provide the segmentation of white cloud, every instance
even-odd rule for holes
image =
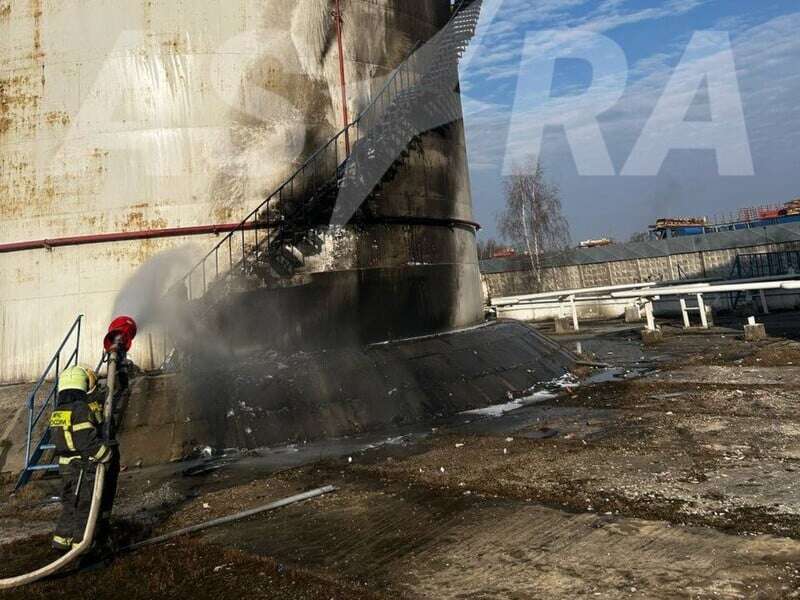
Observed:
[[[800,13],[781,17],[742,33],[734,43],[734,51],[744,104],[747,114],[747,124],[752,134],[771,129],[780,124],[782,136],[797,133],[800,126],[797,122],[775,123],[777,114],[783,114],[794,109],[800,90],[800,76],[795,67],[800,56],[800,39],[794,34],[800,26]],[[653,110],[672,73],[676,55],[657,53],[636,63],[632,70],[637,74],[621,102],[602,119],[604,133],[612,146],[615,137],[630,138],[632,132],[640,131]],[[484,102],[481,114],[470,119],[470,130],[495,131],[500,123],[509,121],[509,107],[495,107],[495,111],[488,111]],[[553,114],[562,114],[562,120],[578,123],[582,118],[582,114],[564,115],[563,111],[576,105],[568,96],[562,100],[548,103],[547,114],[538,115],[540,121],[553,121]],[[589,102],[606,106],[608,98],[616,95],[616,86],[605,87],[597,84]],[[491,148],[482,144],[489,154],[498,157],[504,149],[505,139],[496,139]],[[538,107],[522,107],[517,108],[529,112],[527,122],[536,122]],[[758,142],[763,139],[760,135],[753,141]],[[518,66],[513,70],[518,73]]]
[[[612,178],[601,184],[582,183],[573,172],[572,159],[563,144],[550,145],[549,155],[543,158],[566,178],[560,181],[567,204],[586,201],[584,197],[569,198],[570,193],[585,194],[588,186],[594,198],[623,198],[632,194],[643,202],[661,196],[655,192],[646,192],[648,184],[653,189],[665,186],[663,182],[671,178],[681,182],[680,193],[689,194],[698,186],[702,196],[687,204],[691,208],[712,214],[718,205],[725,211],[740,205],[779,201],[773,194],[798,195],[795,173],[800,167],[795,148],[800,140],[800,76],[797,65],[800,61],[800,11],[771,19],[752,27],[752,16],[729,22],[736,27],[733,37],[734,56],[745,113],[745,119],[756,167],[756,176],[734,186],[718,176],[713,164],[706,160],[669,160],[660,177],[645,185],[624,177]],[[673,46],[641,59],[631,66],[629,85],[622,100],[600,118],[603,134],[615,163],[619,168],[623,165],[685,50],[685,46]],[[467,117],[469,140],[480,140],[480,144],[470,143],[470,164],[479,168],[475,178],[497,178],[504,154],[510,107],[509,100],[491,110],[484,109]],[[654,18],[652,10],[624,12],[625,1],[608,0],[580,22],[602,27],[621,22],[623,12],[628,20]],[[506,39],[502,54],[494,63],[491,56],[482,56],[480,66],[468,74],[476,90],[481,88],[480,77],[516,76],[519,67],[506,59],[511,39]],[[554,15],[565,3],[549,2],[539,15]],[[697,6],[695,0],[686,0],[669,6],[685,11]],[[605,218],[614,223],[626,222],[609,206]],[[579,218],[587,219],[585,207],[579,213]],[[549,110],[558,110],[558,104],[551,104]],[[601,106],[605,98],[599,95],[597,101]],[[531,110],[530,119],[536,119],[535,110]],[[600,226],[596,219],[588,227]],[[594,93],[603,94],[602,85]],[[484,191],[490,185],[481,181]],[[584,3],[568,2],[573,7]],[[749,194],[756,197],[742,201]],[[683,171],[676,171],[678,163]],[[697,101],[708,101],[701,96]]]
[[[641,9],[627,9],[628,0],[604,0],[598,4],[589,0],[541,0],[535,3],[528,0],[494,0],[501,2],[491,18],[483,19],[478,33],[480,49],[475,46],[465,62],[464,77],[470,79],[498,79],[512,77],[516,75],[523,40],[527,32],[543,29],[556,29],[565,30],[586,29],[600,34],[628,25],[682,15],[690,12],[710,0],[670,0],[657,7]]]

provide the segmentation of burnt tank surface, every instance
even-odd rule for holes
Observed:
[[[526,324],[514,321],[494,321],[475,327],[443,334],[372,345],[328,350],[281,352],[267,350],[242,352],[238,357],[221,360],[216,355],[187,379],[184,373],[138,375],[132,379],[130,395],[126,400],[119,433],[123,464],[159,464],[191,456],[200,448],[258,448],[301,442],[329,440],[366,432],[379,437],[414,431],[420,423],[529,395],[532,388],[570,372],[579,372],[577,357]],[[0,387],[0,410],[8,417],[0,457],[0,472],[17,472],[24,466],[27,416],[23,408],[29,385]]]
[[[338,53],[330,0],[213,0],[190,3],[180,0],[85,0],[81,2],[46,2],[42,0],[0,0],[0,244],[120,232],[133,233],[238,222],[343,125]],[[246,292],[221,315],[231,342],[258,343],[302,332],[301,338],[339,338],[342,330],[363,341],[438,331],[473,324],[481,320],[481,297],[474,228],[443,224],[448,220],[470,221],[472,212],[462,123],[458,121],[425,134],[373,210],[392,219],[324,235],[324,249],[278,296],[266,288]],[[0,253],[0,383],[36,378],[56,345],[55,331],[67,327],[78,313],[86,314],[81,361],[94,362],[117,292],[141,264],[164,250],[191,243],[203,254],[220,239],[212,233],[45,248]],[[343,40],[348,112],[357,116],[415,44],[427,40],[449,19],[450,3],[445,0],[343,0]],[[145,367],[159,365],[169,347],[154,330],[155,341],[135,347],[131,358]],[[277,302],[293,307],[267,315],[263,311]]]
[[[112,233],[126,233],[113,243],[106,238],[0,253],[0,383],[36,378],[49,359],[61,331],[80,313],[86,314],[80,361],[94,363],[118,292],[143,263],[165,250],[192,243],[201,257],[222,239],[203,226],[238,223],[342,128],[344,122],[337,36],[332,17],[333,0],[83,0],[79,2],[0,1],[0,244]],[[137,378],[122,427],[122,444],[129,461],[159,462],[182,456],[198,445],[258,447],[293,440],[325,438],[410,423],[502,401],[575,366],[573,357],[523,324],[483,323],[482,299],[460,102],[455,94],[448,121],[422,128],[367,205],[370,217],[339,227],[320,227],[317,251],[288,277],[224,289],[223,302],[195,300],[194,336],[181,348],[185,368],[176,375]],[[412,49],[430,39],[452,17],[450,0],[342,0],[346,105],[351,118],[367,108]],[[144,369],[159,365],[172,346],[144,327],[130,357]],[[131,239],[130,235],[197,226],[206,233]],[[15,431],[23,431],[23,411],[15,416]]]
[[[205,446],[217,448],[254,448],[343,437],[364,432],[408,431],[413,424],[525,396],[536,383],[547,382],[575,369],[575,356],[522,322],[500,321],[456,332],[370,346],[327,351],[280,353],[251,351],[236,361],[210,363],[187,385],[169,376],[139,378],[136,382],[121,429],[121,446],[125,462],[153,464],[184,457]]]

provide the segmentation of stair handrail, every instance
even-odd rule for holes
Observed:
[[[25,448],[25,459],[22,471],[14,490],[19,488],[27,482],[34,467],[41,455],[40,446],[47,441],[49,429],[46,429],[32,454],[33,438],[38,424],[48,407],[54,408],[57,399],[58,389],[58,377],[65,369],[78,364],[82,323],[84,315],[80,314],[75,319],[46,367],[32,389],[27,398],[28,415]],[[50,377],[52,380],[52,386],[40,408],[35,405],[38,394]],[[74,335],[74,348],[62,364],[62,353]],[[45,465],[34,470],[44,470],[57,468],[57,465]]]
[[[269,230],[272,225],[268,210],[270,203],[277,199],[288,189],[294,195],[294,182],[312,169],[314,164],[330,149],[334,148],[336,166],[341,167],[345,160],[338,160],[339,144],[345,133],[355,133],[354,139],[358,140],[358,130],[361,122],[367,118],[378,105],[377,100],[388,94],[390,86],[396,83],[398,76],[407,69],[408,62],[404,63],[394,70],[385,84],[366,108],[346,127],[340,130],[312,154],[284,181],[258,205],[245,216],[236,227],[223,238],[178,281],[186,287],[186,299],[191,300],[206,294],[210,282],[205,268],[210,258],[214,257],[213,273],[215,280],[220,277],[219,251],[228,245],[228,260],[229,268],[225,275],[231,273],[234,267],[246,259],[246,250],[245,231],[254,230],[255,234],[254,245],[259,246],[257,231],[261,229]],[[240,235],[242,249],[241,260],[233,261],[233,238]],[[202,276],[202,294],[195,296],[191,280],[199,271]],[[266,215],[266,220],[261,220],[259,215]]]
[[[247,245],[245,231],[254,231],[253,246],[257,248],[264,240],[258,241],[258,230],[264,229],[268,238],[270,228],[279,225],[280,217],[272,223],[269,213],[269,204],[275,200],[281,201],[283,193],[288,189],[291,196],[295,195],[294,182],[314,167],[314,163],[320,160],[329,149],[333,148],[335,166],[327,176],[334,177],[338,169],[347,163],[347,155],[343,160],[339,161],[339,142],[345,134],[356,133],[351,139],[358,140],[360,124],[376,113],[379,107],[385,110],[393,104],[391,100],[387,102],[384,98],[390,96],[394,85],[395,98],[400,92],[397,87],[398,80],[402,82],[403,74],[410,73],[414,55],[422,44],[416,43],[406,60],[393,70],[385,83],[375,95],[365,109],[360,112],[356,118],[335,134],[325,143],[308,157],[299,167],[270,194],[241,220],[237,227],[231,230],[188,271],[175,285],[184,287],[181,293],[189,301],[206,295],[211,282],[219,281],[221,276],[228,277],[234,272],[234,266],[245,268],[247,260]],[[462,10],[471,4],[476,0],[462,0],[452,9],[451,16],[445,29]],[[220,252],[227,244],[228,250],[228,270],[221,274],[220,269]],[[236,236],[241,236],[241,259],[233,260],[233,241]],[[202,292],[198,295],[194,294],[192,279],[199,274],[201,276]],[[213,256],[213,279],[209,280],[206,265]]]

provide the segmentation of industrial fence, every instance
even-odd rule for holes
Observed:
[[[790,251],[770,252],[738,255],[735,260],[731,275],[731,277],[740,279],[749,278],[768,277],[780,275],[792,275],[800,272],[800,251],[796,250],[788,250]]]
[[[753,230],[720,233],[683,239],[673,239],[643,243],[620,244],[606,247],[576,250],[547,257],[538,279],[531,269],[529,258],[522,256],[481,261],[482,279],[487,297],[512,296],[531,292],[609,286],[651,281],[679,281],[689,279],[716,279],[745,278],[789,274],[792,269],[800,273],[800,224],[788,224]]]

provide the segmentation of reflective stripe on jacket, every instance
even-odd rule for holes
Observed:
[[[59,456],[59,464],[66,464],[79,458],[95,461],[103,461],[110,451],[103,441],[101,432],[102,428],[102,414],[95,403],[88,403],[85,399],[78,396],[65,395],[52,414],[50,420],[51,438],[55,446],[56,452]]]

